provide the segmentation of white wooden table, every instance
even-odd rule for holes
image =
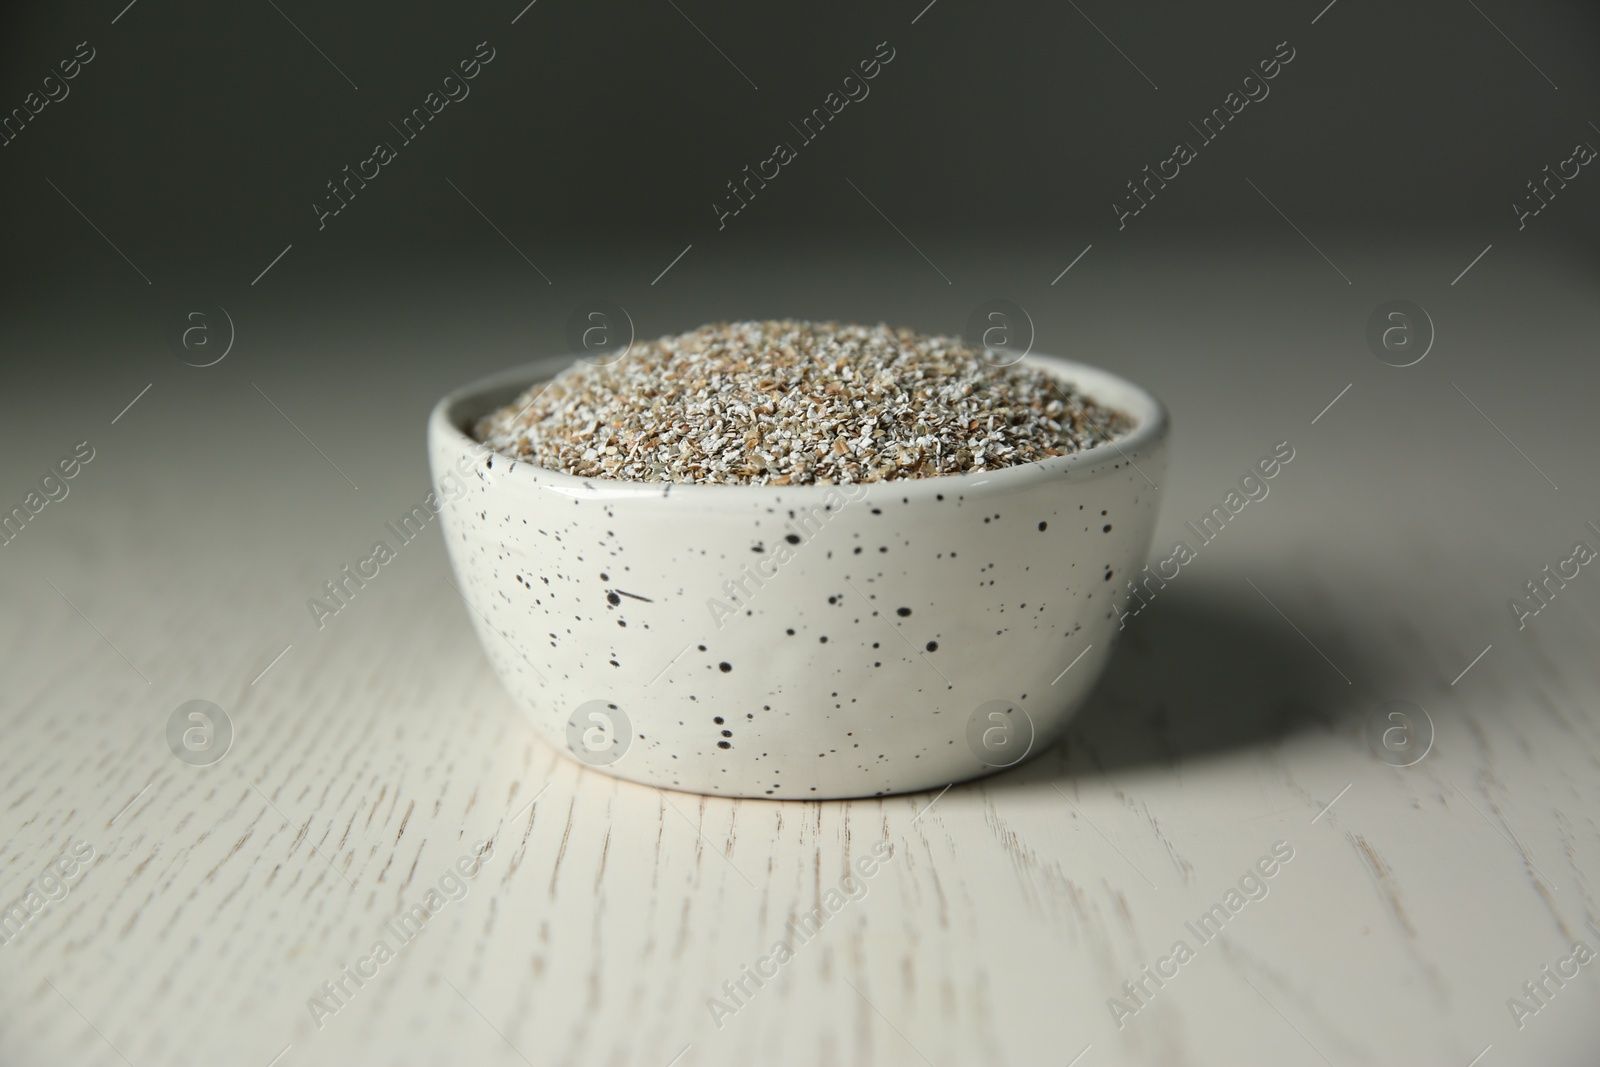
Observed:
[[[1049,283],[1084,242],[1019,250],[930,249],[951,287],[891,235],[860,252],[798,251],[779,265],[700,246],[655,288],[646,284],[676,249],[642,248],[601,268],[546,255],[557,288],[488,270],[482,283],[353,282],[280,268],[276,289],[223,286],[239,344],[217,367],[187,368],[163,350],[149,307],[116,298],[7,324],[0,502],[8,508],[81,440],[95,456],[0,554],[0,908],[24,901],[20,928],[0,950],[0,1063],[21,1065],[706,1064],[1591,1064],[1600,1056],[1600,965],[1562,964],[1578,941],[1600,952],[1600,720],[1596,720],[1600,567],[1583,567],[1521,631],[1507,602],[1582,539],[1599,548],[1593,264],[1508,241],[1450,286],[1485,237],[1386,245],[1343,234],[1324,240],[1349,286],[1288,229],[1257,248],[1100,246],[1052,288]],[[934,794],[834,803],[730,802],[640,788],[582,769],[537,741],[488,671],[431,529],[319,632],[303,603],[426,492],[422,420],[434,396],[470,377],[556,348],[567,309],[590,283],[621,300],[650,334],[737,314],[881,319],[955,332],[982,298],[1008,295],[1034,312],[1041,349],[1103,363],[1157,390],[1174,410],[1175,434],[1158,554],[1280,440],[1296,458],[1137,618],[1069,742],[1010,773]],[[1421,302],[1438,327],[1435,347],[1416,367],[1384,366],[1361,340],[1369,311],[1395,295]],[[206,767],[179,761],[165,739],[173,709],[198,698],[222,707],[236,732],[226,756]],[[1419,763],[1392,767],[1367,746],[1368,722],[1391,699],[1425,708],[1434,736]],[[809,939],[785,932],[876,846],[891,854]],[[30,913],[26,893],[73,847],[95,856]],[[390,921],[429,902],[435,913],[407,940]],[[1271,875],[1226,898],[1281,841]],[[493,848],[470,879],[452,872],[485,839]],[[1224,932],[1202,941],[1198,921],[1217,903]],[[761,963],[785,939],[793,959]]]

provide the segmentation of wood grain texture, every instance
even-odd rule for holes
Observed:
[[[88,842],[97,857],[0,952],[0,1062],[8,1064],[501,1064],[693,1067],[716,1064],[1443,1064],[1589,1063],[1599,1042],[1600,966],[1586,965],[1518,1028],[1506,1004],[1582,940],[1597,950],[1600,876],[1600,572],[1586,569],[1520,632],[1505,602],[1600,519],[1594,427],[1578,398],[1594,396],[1592,287],[1568,270],[1525,262],[1488,304],[1444,290],[1452,248],[1405,260],[1405,270],[1444,278],[1431,306],[1452,342],[1407,378],[1358,347],[1371,295],[1327,297],[1298,250],[1159,268],[1136,301],[1081,266],[1070,276],[1097,310],[1071,334],[1172,404],[1178,437],[1157,552],[1280,439],[1298,450],[1275,484],[1131,623],[1102,685],[1063,745],[1009,773],[940,793],[836,803],[726,801],[640,788],[584,769],[540,744],[490,674],[431,529],[319,632],[303,602],[425,492],[420,419],[435,392],[510,359],[502,349],[438,368],[428,358],[462,323],[377,320],[355,307],[314,339],[332,347],[369,332],[420,369],[408,378],[296,362],[294,320],[273,320],[262,346],[203,376],[179,365],[116,375],[77,397],[42,386],[8,405],[7,494],[87,435],[98,457],[0,558],[5,687],[0,710],[0,907],[9,907],[72,842]],[[237,730],[230,752],[206,768],[180,763],[162,734],[173,708],[196,697],[220,704]],[[1425,707],[1436,731],[1431,752],[1406,769],[1373,758],[1366,723],[1388,698]],[[1188,929],[1280,842],[1294,851],[1212,941]],[[884,265],[793,265],[797,303],[822,305]],[[306,1002],[383,938],[397,951],[318,1024]],[[876,844],[893,852],[808,939],[789,933]],[[1183,938],[1193,955],[1119,1023],[1106,1003]],[[782,940],[794,957],[720,1021],[707,1005]],[[1518,329],[1552,355],[1533,379],[1498,358]],[[1561,487],[1553,491],[1450,387],[1457,381]],[[443,903],[403,945],[387,926],[433,888]],[[361,488],[355,491],[248,386],[255,380]],[[440,884],[481,839],[493,848],[455,900]],[[942,300],[889,273],[898,315]],[[43,324],[17,345],[94,347],[89,327],[52,339]],[[1187,309],[1181,326],[1128,322],[1147,303]],[[1223,298],[1241,283],[1276,310],[1266,322]],[[695,279],[693,293],[742,292],[732,270]],[[1376,254],[1341,258],[1356,277],[1383,276]],[[113,427],[107,420],[152,376],[156,387]],[[1322,355],[1284,370],[1283,341]],[[1048,283],[1054,253],[1037,252],[1027,266]],[[1313,426],[1309,420],[1348,382],[1354,387]]]

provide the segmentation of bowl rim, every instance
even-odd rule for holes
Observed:
[[[1000,491],[1134,463],[1133,456],[1148,455],[1166,439],[1171,422],[1166,407],[1153,393],[1119,375],[1099,367],[1050,355],[1030,352],[1021,362],[1036,366],[1103,405],[1117,408],[1135,420],[1133,429],[1114,440],[1072,453],[991,470],[861,483],[811,483],[795,485],[654,482],[577,476],[547,468],[522,458],[484,450],[484,446],[467,432],[465,427],[540,381],[547,380],[575,362],[569,357],[549,356],[483,376],[447,393],[434,404],[428,419],[430,446],[441,445],[497,457],[511,464],[503,476],[561,495],[592,499],[643,497],[693,497],[703,503],[740,494],[800,497],[819,496],[853,486],[912,497],[952,492],[965,494],[979,488]]]

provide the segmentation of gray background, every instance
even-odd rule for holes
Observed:
[[[1017,240],[1050,240],[1066,254],[1117,237],[1109,269],[1137,270],[1141,254],[1174,239],[1283,233],[1284,222],[1243,179],[1249,178],[1327,252],[1364,235],[1431,233],[1459,237],[1463,263],[1514,221],[1509,203],[1539,171],[1595,132],[1599,13],[1592,4],[1443,0],[1384,6],[1341,0],[1312,24],[1324,2],[1195,4],[936,3],[913,24],[925,0],[888,4],[576,3],[541,0],[511,25],[522,4],[209,4],[152,0],[116,1],[49,9],[14,4],[1,35],[0,105],[10,109],[81,39],[98,50],[64,102],[49,106],[0,157],[0,201],[7,205],[4,307],[12,315],[44,300],[94,298],[109,314],[162,309],[197,287],[221,299],[242,289],[289,242],[297,245],[268,290],[248,294],[287,307],[315,292],[335,293],[375,273],[529,286],[526,300],[566,295],[579,249],[621,299],[683,249],[770,270],[796,241],[823,241],[840,250],[890,248],[899,238],[844,180],[848,177],[936,262],[964,240],[1001,259]],[[498,51],[463,103],[453,105],[326,230],[318,233],[310,203],[484,39]],[[1129,230],[1118,234],[1110,204],[1145,164],[1154,164],[1284,39],[1298,56]],[[721,233],[710,205],[745,164],[754,164],[884,39],[898,52],[860,104],[853,104]],[[1586,174],[1518,240],[1594,234],[1600,210]],[[450,187],[447,176],[562,289],[553,294]],[[53,181],[155,284],[144,285],[44,180]]]

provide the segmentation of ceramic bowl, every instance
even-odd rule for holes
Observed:
[[[1133,418],[1134,428],[1112,444],[997,471],[850,486],[745,486],[645,483],[577,478],[491,453],[468,435],[473,422],[566,365],[555,359],[495,375],[443,397],[429,417],[429,452],[450,561],[485,653],[507,690],[546,740],[591,767],[634,782],[710,795],[786,799],[848,798],[918,791],[994,772],[1054,745],[1108,662],[1120,624],[1113,609],[1146,559],[1157,514],[1169,419],[1156,397],[1107,371],[1055,358],[1030,355],[1028,361]]]

